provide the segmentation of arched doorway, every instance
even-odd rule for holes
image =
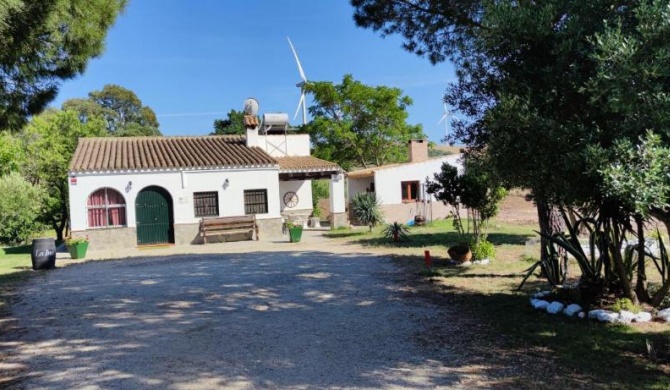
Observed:
[[[135,205],[136,217],[137,239],[137,244],[142,245],[174,243],[173,210],[172,198],[168,191],[158,186],[152,186],[142,189],[136,199]]]

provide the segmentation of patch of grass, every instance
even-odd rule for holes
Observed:
[[[26,279],[31,273],[28,271],[32,269],[31,257],[32,245],[21,245],[23,246],[5,247],[0,247],[0,318],[7,316],[7,307],[12,296],[11,293],[14,285]]]
[[[371,233],[364,229],[359,229],[343,231],[331,231],[326,234],[327,238],[356,239],[352,241],[365,246],[380,247],[429,248],[445,248],[459,243],[460,237],[453,227],[451,219],[443,219],[434,221],[424,226],[414,226],[409,229],[408,240],[394,242],[383,235],[381,226],[373,229]],[[487,240],[495,245],[523,245],[527,239],[536,236],[532,227],[508,224],[498,224],[490,228]]]
[[[324,236],[331,238],[343,238],[360,237],[373,233],[368,233],[367,228],[365,231],[361,230],[345,229],[336,229],[324,233]]]
[[[31,269],[31,255],[32,245],[20,245],[22,246],[6,247],[0,248],[0,276],[22,271],[27,269]]]

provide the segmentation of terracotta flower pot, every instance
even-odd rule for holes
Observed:
[[[452,260],[463,263],[471,260],[472,256],[472,253],[470,249],[467,245],[458,245],[448,248],[448,254]]]

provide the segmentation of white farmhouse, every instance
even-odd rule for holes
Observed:
[[[245,116],[246,136],[139,137],[119,138],[80,138],[69,169],[69,198],[71,231],[73,236],[89,236],[91,250],[111,249],[156,244],[190,244],[199,242],[199,224],[201,217],[255,215],[262,238],[281,235],[283,218],[308,217],[312,210],[311,179],[331,179],[331,224],[336,227],[348,224],[345,211],[344,172],[337,164],[310,156],[309,136],[305,134],[289,134],[287,114],[266,114],[262,123],[256,115]]]
[[[386,222],[398,222],[405,223],[413,220],[417,216],[421,216],[428,220],[443,218],[447,217],[451,211],[451,207],[445,205],[426,192],[425,184],[427,179],[434,180],[434,174],[440,172],[443,163],[447,163],[456,167],[462,172],[461,158],[463,154],[458,154],[428,158],[428,142],[424,140],[410,140],[408,144],[409,154],[409,162],[385,165],[354,171],[347,173],[349,200],[358,192],[374,192],[380,200],[382,211]]]

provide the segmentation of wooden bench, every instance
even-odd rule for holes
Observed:
[[[245,216],[219,217],[214,217],[202,218],[200,225],[200,233],[203,237],[203,243],[207,244],[207,234],[222,234],[245,233],[251,233],[252,240],[253,238],[254,232],[257,242],[259,238],[258,225],[257,227],[255,216],[251,215],[247,215]]]

